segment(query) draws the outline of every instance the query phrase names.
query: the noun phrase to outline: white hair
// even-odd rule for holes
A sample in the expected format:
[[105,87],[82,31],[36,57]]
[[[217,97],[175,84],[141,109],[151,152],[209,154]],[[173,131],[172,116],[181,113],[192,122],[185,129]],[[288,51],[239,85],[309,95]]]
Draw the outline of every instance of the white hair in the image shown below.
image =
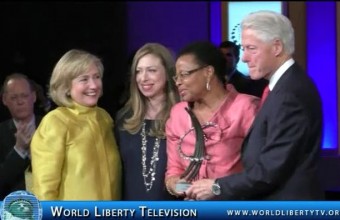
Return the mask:
[[246,29],[250,29],[256,32],[257,35],[262,41],[267,42],[272,41],[278,39],[282,41],[284,50],[287,54],[292,55],[295,49],[295,45],[294,30],[290,21],[287,17],[279,13],[272,11],[263,10],[251,13],[244,18],[241,23],[241,28],[242,30]]

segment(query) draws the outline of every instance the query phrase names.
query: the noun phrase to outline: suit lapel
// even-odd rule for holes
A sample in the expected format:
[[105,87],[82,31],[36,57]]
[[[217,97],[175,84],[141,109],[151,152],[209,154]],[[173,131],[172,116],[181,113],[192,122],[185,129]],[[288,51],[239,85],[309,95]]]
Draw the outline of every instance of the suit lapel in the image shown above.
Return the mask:
[[261,109],[258,111],[256,116],[252,124],[249,129],[247,134],[243,142],[241,151],[243,152],[246,147],[248,144],[249,138],[251,133],[253,129],[255,124],[261,122],[257,122],[259,117],[261,113],[261,111],[265,110],[266,103],[270,103],[270,101],[271,97],[275,96],[274,94],[280,90],[286,83],[288,77],[289,79],[291,73],[292,74],[297,74],[295,73],[300,71],[296,71],[296,68],[300,68],[299,67],[296,62],[291,66],[286,71],[281,77],[276,84],[273,89],[269,94],[266,101]]
[[251,131],[253,127],[253,124],[255,123],[253,123],[248,132],[245,138],[244,139],[244,140],[241,147],[241,154],[244,152],[245,148],[246,147],[249,140],[249,138]]
[[12,134],[16,133],[16,129],[17,130],[13,120],[14,119],[10,119],[8,122],[8,127],[11,133],[14,133]]

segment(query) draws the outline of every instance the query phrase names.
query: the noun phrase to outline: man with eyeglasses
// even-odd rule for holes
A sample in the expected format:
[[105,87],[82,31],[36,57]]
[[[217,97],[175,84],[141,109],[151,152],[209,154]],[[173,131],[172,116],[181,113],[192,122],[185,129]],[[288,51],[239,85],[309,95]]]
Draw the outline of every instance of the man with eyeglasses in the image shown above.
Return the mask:
[[19,73],[15,73],[8,76],[5,80],[1,92],[3,104],[8,108],[12,118],[1,123],[0,126],[0,200],[3,200],[5,196],[14,191],[19,190],[25,190],[25,178],[24,173],[30,163],[29,149],[29,145],[34,132],[37,125],[42,118],[34,115],[34,104],[36,100],[36,93],[33,86],[27,76]]
[[256,80],[252,80],[250,77],[243,74],[237,70],[237,64],[240,58],[240,47],[233,42],[229,41],[223,41],[219,46],[220,51],[223,53],[226,63],[227,68],[226,77],[227,82],[231,84],[235,87],[238,92],[256,96],[261,98],[262,93],[268,82],[267,80],[263,79]]

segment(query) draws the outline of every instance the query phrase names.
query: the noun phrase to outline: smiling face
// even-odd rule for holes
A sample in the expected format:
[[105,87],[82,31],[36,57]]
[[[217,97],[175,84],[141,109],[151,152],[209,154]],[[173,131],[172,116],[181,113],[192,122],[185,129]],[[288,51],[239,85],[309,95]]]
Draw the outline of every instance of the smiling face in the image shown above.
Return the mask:
[[90,107],[96,106],[99,98],[101,96],[102,90],[102,81],[101,76],[97,67],[93,62],[91,65],[90,63],[88,70],[74,79],[72,80],[70,94],[72,99],[77,103],[83,106]]
[[[207,69],[204,65],[201,69],[194,58],[194,55],[189,54],[183,55],[179,57],[176,61],[176,76],[183,76],[178,78],[176,81],[176,85],[177,87],[182,101],[195,101],[203,97],[207,92],[206,88],[207,77],[203,73]],[[188,75],[183,73],[194,70],[197,70]]]
[[259,39],[254,31],[250,29],[244,29],[242,32],[242,46],[244,50],[242,61],[247,63],[249,70],[249,74],[251,78],[255,80],[263,78],[269,79],[276,69],[277,61],[276,54],[277,50],[273,42],[264,42]]
[[143,95],[148,98],[153,99],[151,98],[161,97],[165,96],[166,78],[166,72],[165,68],[162,63],[160,58],[152,54],[148,54],[140,58],[136,66],[136,80],[138,88]]

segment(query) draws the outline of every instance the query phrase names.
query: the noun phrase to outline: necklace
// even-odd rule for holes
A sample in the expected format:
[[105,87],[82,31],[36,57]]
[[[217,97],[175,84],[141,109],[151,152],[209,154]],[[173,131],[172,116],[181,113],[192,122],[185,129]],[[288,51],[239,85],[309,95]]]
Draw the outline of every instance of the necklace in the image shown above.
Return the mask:
[[147,171],[146,162],[146,161],[147,141],[145,129],[146,124],[143,120],[141,135],[142,139],[142,148],[141,146],[142,154],[142,173],[144,180],[144,184],[146,188],[147,191],[150,191],[155,180],[156,169],[157,161],[159,161],[159,156],[160,140],[159,138],[155,138],[155,142],[153,148],[153,150],[150,162],[149,171]]

